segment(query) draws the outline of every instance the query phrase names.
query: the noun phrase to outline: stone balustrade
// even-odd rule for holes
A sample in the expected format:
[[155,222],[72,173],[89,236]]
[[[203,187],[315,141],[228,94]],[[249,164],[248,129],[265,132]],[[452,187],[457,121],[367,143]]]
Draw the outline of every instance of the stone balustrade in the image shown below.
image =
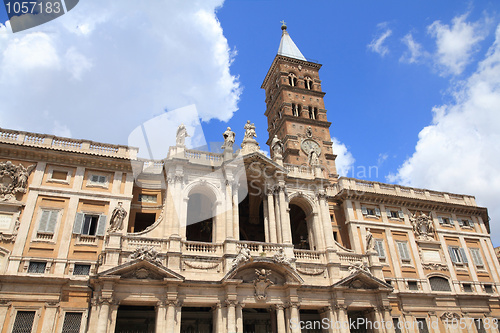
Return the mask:
[[361,180],[352,178],[346,178],[342,177],[334,187],[328,188],[328,195],[334,196],[343,190],[355,191],[359,193],[373,193],[398,196],[413,199],[431,200],[446,203],[457,204],[477,207],[475,196],[461,195],[414,188],[398,185],[386,184],[377,182]]
[[307,166],[300,166],[289,164],[284,164],[284,166],[287,171],[289,177],[303,178],[306,179],[314,179],[315,177],[314,170],[311,168]]
[[294,255],[297,261],[312,262],[321,262],[322,260],[323,253],[319,251],[308,250],[304,250],[294,249]]
[[223,244],[218,244],[202,242],[188,241],[183,241],[182,244],[182,252],[184,253],[188,253],[207,254],[222,255],[223,253]]
[[121,145],[104,144],[87,140],[77,140],[69,138],[57,137],[53,135],[41,134],[9,130],[0,128],[0,143],[6,143],[24,146],[40,147],[55,150],[59,150],[85,154],[135,160],[137,157],[138,148]]
[[131,236],[124,236],[123,239],[122,249],[125,251],[133,251],[139,248],[144,247],[152,248],[159,252],[166,252],[168,249],[168,240],[165,240],[157,238],[150,238]]

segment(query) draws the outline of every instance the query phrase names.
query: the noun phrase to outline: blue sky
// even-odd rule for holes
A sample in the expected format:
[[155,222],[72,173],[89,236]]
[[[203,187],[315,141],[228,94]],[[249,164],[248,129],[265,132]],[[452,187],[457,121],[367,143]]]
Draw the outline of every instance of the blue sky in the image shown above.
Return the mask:
[[[7,27],[0,27],[0,126],[106,142],[127,144],[127,135],[138,125],[168,110],[195,104],[203,120],[202,124],[207,141],[220,141],[226,127],[231,126],[241,142],[245,120],[254,121],[263,150],[267,139],[264,94],[260,86],[278,48],[281,35],[280,20],[286,20],[291,37],[305,56],[323,64],[320,74],[340,168],[345,175],[380,181],[475,195],[479,204],[489,207],[494,244],[500,245],[500,208],[496,208],[500,192],[500,154],[498,145],[500,114],[500,78],[497,28],[500,23],[500,3],[496,1],[335,1],[221,0],[159,1],[149,7],[138,8],[135,1],[123,0],[119,5],[110,0],[97,1],[83,0],[71,12],[42,26],[13,35]],[[360,172],[370,166],[378,166],[378,174]],[[8,20],[1,7],[0,22]]]

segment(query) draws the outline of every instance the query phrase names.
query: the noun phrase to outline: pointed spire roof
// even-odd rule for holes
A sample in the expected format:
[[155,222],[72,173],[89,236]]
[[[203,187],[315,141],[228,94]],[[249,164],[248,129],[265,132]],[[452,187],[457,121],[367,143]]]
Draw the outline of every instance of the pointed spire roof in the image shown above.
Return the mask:
[[278,52],[278,55],[281,55],[301,60],[306,61],[308,61],[307,60],[300,51],[291,38],[287,31],[287,27],[284,21],[281,21],[282,25],[282,36]]

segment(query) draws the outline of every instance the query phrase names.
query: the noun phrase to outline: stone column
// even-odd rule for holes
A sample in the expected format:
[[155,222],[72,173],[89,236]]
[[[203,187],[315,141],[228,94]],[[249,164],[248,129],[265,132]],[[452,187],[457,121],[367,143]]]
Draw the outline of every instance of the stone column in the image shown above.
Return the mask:
[[12,303],[10,301],[2,300],[0,302],[0,328],[4,326],[5,320],[9,309]]
[[213,307],[212,305],[213,315],[212,319],[213,323],[213,332],[224,332],[224,329],[222,319],[222,304],[220,303],[216,303]]
[[329,211],[328,204],[326,200],[326,193],[322,190],[318,195],[320,210],[320,221],[322,221],[323,232],[325,240],[325,245],[327,249],[333,249],[335,248],[333,236],[333,230],[331,224]]
[[117,302],[113,302],[113,303],[110,307],[110,322],[108,328],[108,332],[115,332],[116,322],[117,315],[118,311],[119,304]]
[[340,328],[339,332],[342,333],[349,333],[350,331],[348,323],[349,323],[347,312],[347,308],[345,305],[341,304],[336,306],[337,315],[337,319],[339,323]]
[[107,333],[107,329],[109,316],[109,312],[110,304],[111,300],[107,299],[103,299],[101,303],[98,322],[97,324],[97,328],[96,333]]
[[276,313],[277,327],[277,331],[281,333],[282,332],[286,332],[286,327],[284,310],[284,306],[281,304],[277,304],[276,306],[275,304]]
[[240,301],[236,306],[236,324],[237,332],[239,333],[243,333],[243,311],[242,311],[244,306]]
[[[382,313],[382,317],[386,323],[384,326],[387,333],[395,333],[395,329],[392,324],[393,323],[391,313],[392,307],[389,305],[385,306],[382,306],[379,308],[381,313]],[[386,324],[389,323],[391,324]]]
[[279,201],[281,220],[281,224],[283,239],[283,243],[291,244],[292,243],[292,239],[290,222],[288,208],[288,204],[285,197],[284,189],[284,185],[282,186],[280,185],[278,189]]
[[164,316],[162,327],[163,325],[163,330],[161,331],[157,331],[158,333],[161,332],[174,333],[175,319],[175,301],[169,301],[164,304],[165,313],[165,318]]
[[234,239],[239,240],[239,207],[238,205],[239,201],[238,193],[238,189],[237,185],[234,185],[232,189],[232,210],[233,214],[232,218],[233,226],[233,237]]
[[273,243],[277,243],[277,236],[276,219],[274,207],[274,197],[271,189],[268,188],[266,193],[267,197],[268,213],[269,226],[269,230],[270,242]]
[[227,308],[227,332],[230,333],[236,333],[236,304],[237,302],[233,300],[226,300]]
[[167,313],[166,306],[166,301],[162,300],[157,303],[156,314],[155,332],[158,333],[164,333],[165,331],[166,325],[166,311]]
[[325,317],[328,321],[328,325],[327,332],[330,333],[336,333],[335,329],[334,331],[335,325],[336,321],[337,323],[336,315],[334,311],[332,306],[328,306],[324,308],[323,308],[321,313],[322,317],[322,321]]
[[377,326],[377,328],[374,327],[373,329],[375,333],[384,333],[386,332],[385,327],[386,326],[381,324],[383,324],[383,319],[380,308],[374,308],[373,313],[373,317],[374,322],[378,322],[380,326]]
[[279,200],[277,194],[275,198],[273,195],[274,208],[276,225],[276,237],[277,243],[283,243],[283,235],[282,220],[280,210],[280,205]]
[[290,313],[291,333],[299,333],[301,332],[300,325],[300,321],[299,304],[295,302],[291,302],[289,303],[290,309]]
[[182,306],[183,302],[182,301],[178,301],[175,303],[174,314],[175,312],[174,328],[173,332],[176,333],[180,333],[181,329],[182,311]]
[[54,327],[55,327],[55,322],[57,311],[59,304],[56,302],[49,302],[45,304],[45,308],[43,320],[42,325],[41,333],[50,333],[52,332]]
[[226,218],[226,238],[229,239],[234,239],[233,217],[232,206],[233,197],[232,194],[232,186],[229,180],[226,180],[226,193],[225,197],[226,203],[226,210],[225,214]]
[[176,211],[176,206],[174,201],[175,193],[175,181],[173,177],[168,177],[167,182],[168,182],[167,189],[165,192],[165,202],[166,208],[164,213],[165,223],[161,223],[167,228],[165,237],[168,237],[172,235],[179,235],[179,220],[178,215]]
[[263,199],[263,205],[264,225],[265,238],[265,242],[270,242],[270,233],[269,220],[269,216],[267,200],[267,196],[264,196]]

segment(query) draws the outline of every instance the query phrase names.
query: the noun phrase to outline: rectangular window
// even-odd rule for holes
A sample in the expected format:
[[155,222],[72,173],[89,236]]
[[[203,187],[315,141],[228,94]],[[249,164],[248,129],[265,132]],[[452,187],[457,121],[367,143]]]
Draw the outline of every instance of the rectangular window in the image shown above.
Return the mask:
[[151,195],[139,194],[138,200],[139,202],[150,203],[157,203],[157,195]]
[[12,332],[13,333],[31,333],[32,331],[35,315],[35,311],[18,311],[13,325]]
[[46,267],[46,262],[35,262],[31,261],[29,264],[28,269],[28,273],[44,274]]
[[451,219],[448,217],[440,216],[439,215],[438,220],[441,225],[453,225],[453,223]]
[[472,221],[473,220],[465,219],[458,219],[457,221],[459,225],[459,226],[466,227],[473,227],[474,225]]
[[394,332],[397,333],[401,333],[402,331],[401,332],[401,327],[400,323],[399,318],[393,318],[393,322]]
[[107,176],[99,175],[91,175],[90,179],[92,183],[105,184],[107,183]]
[[482,266],[484,265],[482,259],[481,253],[479,248],[470,248],[470,253],[473,261],[476,266]]
[[40,233],[54,233],[58,218],[59,212],[59,210],[55,210],[43,209],[42,208],[41,215],[37,231]]
[[492,285],[488,284],[485,284],[484,287],[485,292],[491,294],[493,293],[493,289]]
[[375,250],[376,250],[379,257],[380,258],[384,259],[387,257],[385,256],[384,241],[381,239],[375,239]]
[[380,217],[380,209],[376,207],[371,208],[367,207],[362,207],[362,213],[363,215],[374,216]]
[[88,215],[86,214],[84,218],[81,235],[86,235],[93,235],[92,236],[96,234],[97,226],[99,218],[99,216],[97,215]]
[[404,217],[404,213],[401,211],[387,209],[386,212],[388,218],[399,219],[403,219]]
[[407,242],[398,241],[396,242],[398,249],[398,250],[401,260],[406,261],[410,261],[411,259],[409,251],[407,246]]
[[408,289],[414,291],[415,291],[419,290],[417,281],[409,281],[407,282],[408,284]]
[[54,180],[59,180],[66,181],[68,176],[68,171],[63,171],[53,170],[52,173],[51,179]]
[[105,232],[106,220],[106,215],[89,214],[81,213],[80,212],[76,214],[75,221],[73,227],[73,234],[77,234],[93,236],[104,236]]
[[472,287],[472,285],[470,284],[462,284],[463,290],[465,292],[473,292]]
[[90,265],[86,264],[75,264],[74,267],[73,275],[89,275],[90,271]]
[[462,248],[452,246],[448,246],[450,257],[451,261],[454,263],[468,263],[467,256],[466,258],[465,250]]
[[66,312],[64,320],[62,329],[62,333],[79,333],[80,331],[81,324],[82,318],[82,313],[72,312]]
[[425,318],[416,318],[416,319],[418,330],[419,333],[429,333],[429,332],[426,320]]

